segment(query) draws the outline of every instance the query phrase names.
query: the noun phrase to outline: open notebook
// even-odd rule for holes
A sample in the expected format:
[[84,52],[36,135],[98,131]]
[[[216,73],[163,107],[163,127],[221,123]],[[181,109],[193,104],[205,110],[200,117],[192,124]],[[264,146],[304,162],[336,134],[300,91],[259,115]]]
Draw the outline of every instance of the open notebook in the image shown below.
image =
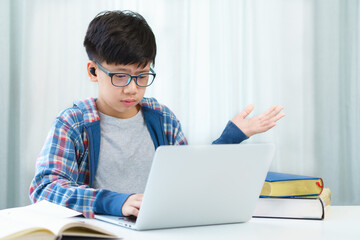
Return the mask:
[[62,236],[91,237],[96,237],[117,239],[117,236],[97,226],[85,222],[78,218],[70,218],[72,217],[81,215],[81,213],[56,204],[45,201],[41,201],[35,204],[27,206],[2,210],[0,212],[0,239],[4,240],[13,239],[19,240],[20,239],[58,239]]

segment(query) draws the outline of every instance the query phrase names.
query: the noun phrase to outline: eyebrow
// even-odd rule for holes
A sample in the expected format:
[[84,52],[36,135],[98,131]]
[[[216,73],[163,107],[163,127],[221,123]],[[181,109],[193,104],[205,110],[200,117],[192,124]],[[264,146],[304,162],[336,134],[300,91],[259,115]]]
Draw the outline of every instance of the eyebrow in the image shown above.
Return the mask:
[[[114,72],[121,73],[125,73],[130,72],[129,69],[120,67],[118,68],[116,68]],[[136,70],[135,74],[146,73],[150,72],[150,68],[149,70],[145,69],[137,71]]]

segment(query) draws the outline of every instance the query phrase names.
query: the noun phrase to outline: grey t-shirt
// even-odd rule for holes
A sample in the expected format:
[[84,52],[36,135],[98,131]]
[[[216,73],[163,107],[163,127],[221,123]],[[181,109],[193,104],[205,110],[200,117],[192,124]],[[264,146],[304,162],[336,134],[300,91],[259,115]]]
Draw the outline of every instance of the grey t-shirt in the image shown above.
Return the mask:
[[155,147],[145,122],[142,111],[139,111],[137,115],[129,119],[121,119],[109,116],[99,112],[100,118],[101,136],[101,140],[99,158],[97,170],[94,181],[94,188],[100,189],[101,188],[121,193],[144,193],[146,182],[148,177],[155,151]]

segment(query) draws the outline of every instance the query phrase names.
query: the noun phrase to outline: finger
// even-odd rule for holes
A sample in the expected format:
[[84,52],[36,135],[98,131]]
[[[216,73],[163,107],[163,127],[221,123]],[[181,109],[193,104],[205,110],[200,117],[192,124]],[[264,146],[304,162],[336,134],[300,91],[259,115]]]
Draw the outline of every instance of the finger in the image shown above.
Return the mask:
[[266,120],[270,118],[271,117],[269,117],[271,113],[275,110],[277,106],[275,105],[272,106],[265,112],[259,115],[258,118],[262,120]]
[[273,121],[276,122],[282,118],[286,115],[285,113],[281,113],[277,115],[273,118]]
[[263,113],[263,116],[267,116],[271,114],[277,107],[277,105],[274,105],[270,107],[267,111]]
[[275,110],[274,112],[276,116],[277,115],[285,108],[282,106],[278,106]]
[[128,208],[127,215],[123,215],[126,216],[131,216],[129,215],[136,216],[137,218],[139,211],[139,209],[135,208],[130,208],[132,207]]
[[142,200],[144,196],[144,194],[137,194],[137,200],[143,201]]
[[140,202],[143,198],[143,194],[135,194],[131,196],[131,199],[134,200],[138,200],[139,201],[140,199]]
[[270,120],[272,121],[265,121],[263,127],[262,131],[264,132],[267,131],[272,128],[276,126],[277,124],[276,122],[281,119],[281,118],[285,116],[285,113],[281,113],[277,115],[272,119]]
[[265,132],[276,126],[276,122],[267,122],[262,128],[259,132]]
[[143,194],[135,194],[131,196],[131,200],[138,201],[142,201],[143,197]]
[[278,115],[284,108],[283,106],[277,106],[272,112],[267,115],[269,116],[267,117],[272,118]]
[[254,105],[252,104],[248,105],[239,115],[241,116],[241,118],[245,119],[253,110],[254,109]]
[[134,200],[136,201],[132,201],[130,204],[130,206],[135,208],[140,209],[142,201],[140,200]]
[[128,206],[123,206],[122,210],[122,214],[125,216],[129,216],[135,213],[136,208],[132,207],[127,205]]
[[131,211],[131,215],[137,217],[139,213],[139,209],[133,208],[132,213]]

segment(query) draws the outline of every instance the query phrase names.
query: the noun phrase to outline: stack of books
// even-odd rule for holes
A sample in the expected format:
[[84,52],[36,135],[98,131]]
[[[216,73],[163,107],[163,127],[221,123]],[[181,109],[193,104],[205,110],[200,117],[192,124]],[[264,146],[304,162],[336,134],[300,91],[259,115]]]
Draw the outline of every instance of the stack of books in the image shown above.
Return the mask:
[[327,207],[331,204],[331,194],[330,189],[324,187],[322,178],[274,172],[268,172],[267,176],[260,195],[255,212],[254,212],[253,217],[260,218],[275,218],[298,219],[313,219],[320,220],[324,219]]

